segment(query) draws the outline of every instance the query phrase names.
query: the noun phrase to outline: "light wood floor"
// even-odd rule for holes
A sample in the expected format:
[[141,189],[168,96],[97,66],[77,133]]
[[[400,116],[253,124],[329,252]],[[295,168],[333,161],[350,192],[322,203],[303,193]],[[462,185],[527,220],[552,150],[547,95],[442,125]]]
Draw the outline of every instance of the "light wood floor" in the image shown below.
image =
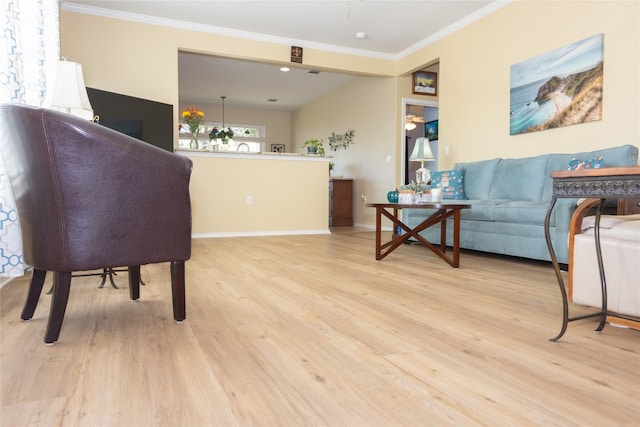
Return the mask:
[[[44,294],[32,322],[22,322],[19,318],[29,278],[16,279],[1,289],[0,421],[2,426],[530,426],[640,426],[640,332],[608,326],[599,335],[593,332],[596,320],[575,321],[557,344],[547,341],[560,330],[560,297],[551,265],[462,252],[460,269],[452,269],[420,246],[405,245],[382,261],[373,260],[374,232],[345,228],[330,235],[213,239],[193,240],[193,259],[187,263],[187,321],[178,325],[172,318],[168,264],[144,266],[140,302],[130,302],[125,272],[115,278],[121,289],[97,289],[98,277],[75,278],[60,339],[53,347],[42,344],[50,297]],[[591,310],[572,305],[572,315]]]

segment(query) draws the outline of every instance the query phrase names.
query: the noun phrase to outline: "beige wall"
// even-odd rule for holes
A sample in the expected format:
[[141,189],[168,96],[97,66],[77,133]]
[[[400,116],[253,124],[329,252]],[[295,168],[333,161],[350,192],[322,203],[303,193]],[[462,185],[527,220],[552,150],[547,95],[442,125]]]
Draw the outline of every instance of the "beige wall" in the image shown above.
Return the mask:
[[[401,98],[431,98],[410,94],[410,73],[426,65],[439,61],[440,169],[450,167],[455,162],[501,157],[521,157],[550,152],[571,152],[628,144],[640,146],[640,63],[639,1],[541,1],[517,0],[491,14],[398,61],[363,58],[305,48],[305,64],[316,68],[387,77],[383,78],[360,78],[293,114],[291,120],[291,144],[298,147],[309,135],[326,139],[330,131],[356,130],[356,144],[347,151],[335,153],[336,173],[354,178],[355,224],[373,226],[373,216],[359,198],[365,194],[370,201],[383,200],[387,191],[398,185],[401,173],[402,119]],[[289,47],[122,21],[62,11],[61,16],[61,54],[83,64],[87,86],[178,105],[177,49],[280,63],[288,63]],[[509,77],[511,65],[598,33],[604,33],[604,106],[602,121],[515,136],[509,136]],[[450,156],[443,156],[444,146],[449,146]],[[387,154],[391,156],[391,165],[384,163]],[[179,110],[174,111],[177,127]]]
[[[61,55],[82,64],[86,84],[91,87],[171,104],[179,106],[178,79],[178,50],[281,64],[290,64],[290,46],[189,31],[77,13],[63,10],[60,14]],[[305,48],[305,65],[315,69],[341,71],[361,75],[393,76],[395,72],[394,61],[360,57]],[[174,112],[177,126],[179,113],[177,107]]]
[[[496,157],[521,157],[551,152],[573,152],[627,144],[639,145],[640,94],[639,41],[640,14],[638,1],[540,1],[518,0],[507,6],[400,61],[400,70],[407,70],[415,64],[417,57],[427,62],[439,57],[440,65],[440,119],[439,143],[441,168],[452,166],[454,162],[485,159]],[[604,84],[603,119],[599,121],[556,129],[513,136],[509,136],[509,90],[511,65],[599,33],[604,33]],[[442,156],[444,146],[450,146],[450,157]]]
[[[365,207],[362,194],[371,202],[384,200],[397,175],[399,164],[395,141],[397,137],[397,116],[395,108],[396,78],[366,77],[359,77],[295,112],[292,118],[292,133],[295,146],[300,148],[306,139],[315,138],[323,139],[327,156],[332,156],[335,167],[333,175],[354,178],[354,223],[359,224],[375,224],[374,209]],[[350,129],[355,129],[354,144],[346,150],[330,151],[328,144],[328,137],[332,132],[343,133]],[[385,162],[389,155],[389,163]]]

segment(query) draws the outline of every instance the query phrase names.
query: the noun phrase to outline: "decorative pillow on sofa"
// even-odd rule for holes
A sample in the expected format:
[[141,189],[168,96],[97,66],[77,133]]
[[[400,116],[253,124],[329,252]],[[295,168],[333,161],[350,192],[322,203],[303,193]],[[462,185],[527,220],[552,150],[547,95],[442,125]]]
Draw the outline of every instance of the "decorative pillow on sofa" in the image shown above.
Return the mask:
[[465,169],[461,167],[455,169],[435,172],[431,172],[431,187],[441,187],[444,200],[445,199],[449,199],[466,200],[464,189],[464,175]]
[[597,156],[592,159],[584,161],[574,158],[569,161],[567,170],[576,170],[598,168],[604,168],[604,162],[602,156]]

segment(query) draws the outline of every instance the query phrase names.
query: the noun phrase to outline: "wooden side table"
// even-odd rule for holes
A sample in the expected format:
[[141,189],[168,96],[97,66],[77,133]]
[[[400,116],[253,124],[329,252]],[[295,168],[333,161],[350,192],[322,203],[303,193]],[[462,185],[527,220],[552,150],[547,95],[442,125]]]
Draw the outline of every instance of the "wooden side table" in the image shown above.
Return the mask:
[[[545,219],[545,236],[551,259],[561,293],[563,308],[562,326],[560,332],[549,341],[556,341],[563,336],[567,328],[568,322],[593,317],[600,316],[600,323],[596,329],[597,333],[602,330],[605,324],[607,316],[627,318],[628,317],[615,313],[608,313],[607,308],[607,294],[605,272],[602,260],[599,226],[604,201],[608,198],[635,198],[640,197],[640,167],[617,167],[611,168],[588,169],[575,171],[555,171],[550,173],[553,180],[553,189],[551,201]],[[551,213],[558,198],[596,198],[600,199],[596,212],[595,222],[594,237],[601,284],[602,304],[600,312],[571,318],[569,316],[567,291],[562,278],[559,266],[551,240],[549,230]]]

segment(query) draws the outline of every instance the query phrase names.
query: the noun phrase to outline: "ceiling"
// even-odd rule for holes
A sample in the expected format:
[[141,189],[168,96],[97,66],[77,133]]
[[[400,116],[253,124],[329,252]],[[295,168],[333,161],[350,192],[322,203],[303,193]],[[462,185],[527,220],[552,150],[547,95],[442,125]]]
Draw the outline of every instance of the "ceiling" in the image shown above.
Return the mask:
[[[282,1],[260,0],[248,1],[192,0],[60,0],[61,9],[65,10],[226,35],[234,37],[271,42],[377,58],[398,59],[426,45],[503,6],[511,0],[360,0]],[[286,73],[279,71],[280,65],[259,63],[187,53],[180,53],[180,97],[183,102],[221,104],[220,96],[226,96],[225,105],[292,111],[348,81],[354,76],[323,71],[312,76],[302,63]],[[357,38],[356,33],[365,33],[365,38]]]

